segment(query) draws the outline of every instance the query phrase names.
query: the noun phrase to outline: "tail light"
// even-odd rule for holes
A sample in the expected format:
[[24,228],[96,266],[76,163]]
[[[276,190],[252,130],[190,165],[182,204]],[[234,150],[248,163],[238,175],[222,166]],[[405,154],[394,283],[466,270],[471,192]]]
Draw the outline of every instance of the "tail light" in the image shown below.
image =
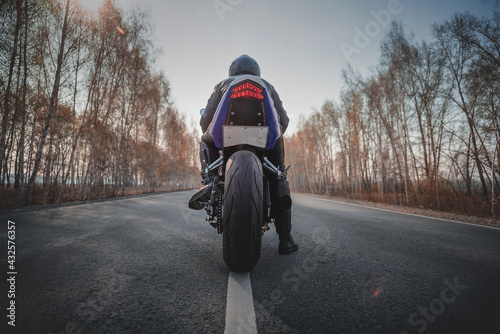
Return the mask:
[[251,98],[259,100],[264,100],[264,97],[262,93],[262,89],[254,85],[249,82],[246,82],[233,88],[232,93],[230,97],[233,99],[244,98]]

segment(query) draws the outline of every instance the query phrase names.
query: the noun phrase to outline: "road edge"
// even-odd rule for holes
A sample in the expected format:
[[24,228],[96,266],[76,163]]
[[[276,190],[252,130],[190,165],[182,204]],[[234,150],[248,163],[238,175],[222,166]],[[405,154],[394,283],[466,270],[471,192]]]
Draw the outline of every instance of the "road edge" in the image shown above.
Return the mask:
[[[493,229],[496,230],[500,230],[500,225],[492,225],[485,222],[483,223],[473,221],[474,219],[488,221],[487,219],[458,215],[451,213],[443,213],[446,214],[452,215],[456,219],[437,217],[431,214],[424,214],[428,211],[435,211],[430,210],[402,207],[397,207],[390,205],[356,200],[356,204],[351,202],[355,200],[347,200],[312,194],[298,193],[292,193],[292,195],[313,198],[325,201],[361,207],[407,215],[432,219],[456,223]],[[403,209],[418,211],[425,211],[420,213],[408,212],[403,211]],[[383,208],[375,205],[383,205]],[[500,222],[496,220],[497,224],[500,224]]]
[[65,202],[57,204],[50,204],[35,206],[30,206],[18,208],[6,209],[0,210],[0,215],[7,214],[19,213],[46,210],[74,206],[88,204],[98,203],[110,201],[123,200],[150,196],[154,196],[168,194],[173,193],[193,191],[195,189],[184,189],[184,190],[162,191],[164,192],[147,193],[130,195],[97,199],[87,200],[83,201],[79,201]]

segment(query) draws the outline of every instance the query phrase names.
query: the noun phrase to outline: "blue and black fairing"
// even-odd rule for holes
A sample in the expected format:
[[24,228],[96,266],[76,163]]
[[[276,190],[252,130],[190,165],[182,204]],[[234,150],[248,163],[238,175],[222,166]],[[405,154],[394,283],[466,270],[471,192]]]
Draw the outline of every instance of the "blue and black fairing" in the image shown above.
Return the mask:
[[[216,110],[215,114],[209,127],[208,131],[213,138],[216,148],[223,148],[223,125],[230,125],[265,126],[269,128],[265,150],[271,150],[274,146],[277,140],[281,135],[281,129],[276,110],[274,106],[274,102],[268,91],[267,86],[263,80],[256,76],[250,75],[242,75],[235,78],[223,96]],[[250,82],[261,88],[263,99],[259,100],[250,98],[248,99],[235,99],[230,97],[235,93],[233,89],[246,82]]]

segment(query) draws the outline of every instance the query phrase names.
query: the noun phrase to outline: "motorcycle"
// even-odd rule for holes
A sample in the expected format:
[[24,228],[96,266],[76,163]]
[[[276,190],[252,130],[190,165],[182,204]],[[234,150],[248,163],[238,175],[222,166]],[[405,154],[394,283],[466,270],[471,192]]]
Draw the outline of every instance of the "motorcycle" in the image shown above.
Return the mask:
[[[249,272],[260,260],[262,234],[270,229],[269,225],[275,221],[271,216],[271,205],[269,180],[284,179],[290,166],[283,171],[271,163],[266,156],[266,151],[271,150],[282,133],[277,112],[274,107],[274,103],[265,83],[257,76],[243,75],[236,78],[222,97],[208,130],[208,136],[219,150],[219,158],[202,170],[202,177],[213,177],[213,184],[210,200],[203,203],[207,215],[206,219],[223,237],[223,256],[225,264],[232,270],[238,272]],[[209,152],[204,150],[206,161],[210,161]]]

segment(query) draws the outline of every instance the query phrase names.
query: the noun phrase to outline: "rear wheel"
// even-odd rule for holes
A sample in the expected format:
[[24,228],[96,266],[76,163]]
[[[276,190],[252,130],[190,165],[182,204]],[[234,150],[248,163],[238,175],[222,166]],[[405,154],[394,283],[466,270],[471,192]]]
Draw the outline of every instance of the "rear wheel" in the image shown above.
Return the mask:
[[255,154],[249,151],[238,151],[231,156],[226,165],[223,213],[223,254],[226,265],[232,270],[238,272],[250,271],[257,263],[260,257],[262,232],[263,210],[263,177],[262,164]]

